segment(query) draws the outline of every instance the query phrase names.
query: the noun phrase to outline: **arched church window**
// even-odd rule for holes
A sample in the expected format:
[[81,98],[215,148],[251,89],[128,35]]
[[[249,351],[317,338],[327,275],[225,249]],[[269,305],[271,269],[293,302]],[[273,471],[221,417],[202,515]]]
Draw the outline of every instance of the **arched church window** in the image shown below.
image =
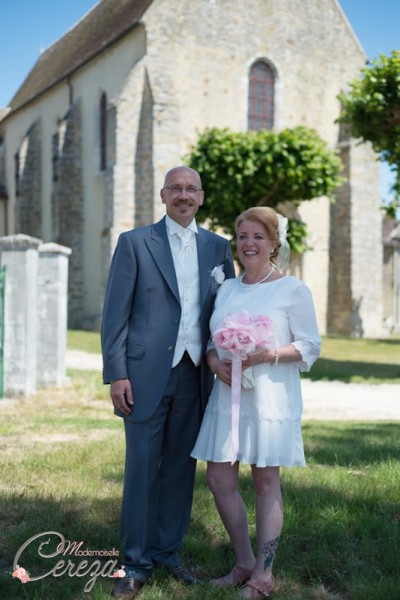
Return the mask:
[[106,93],[102,93],[100,100],[100,170],[102,171],[106,170],[107,164],[106,150],[107,134],[107,116],[106,112],[107,108],[107,102]]
[[248,129],[255,131],[262,129],[272,129],[274,122],[274,86],[275,80],[274,73],[271,67],[263,61],[258,60],[250,67],[249,82],[248,107]]

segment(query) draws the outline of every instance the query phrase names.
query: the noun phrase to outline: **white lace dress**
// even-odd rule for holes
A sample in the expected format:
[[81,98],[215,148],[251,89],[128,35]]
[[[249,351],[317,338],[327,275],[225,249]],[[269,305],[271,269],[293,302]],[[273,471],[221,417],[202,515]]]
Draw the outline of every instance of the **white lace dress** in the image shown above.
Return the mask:
[[[301,354],[302,360],[298,362],[271,364],[263,363],[253,366],[254,387],[250,389],[241,388],[239,431],[239,449],[236,459],[243,463],[263,466],[305,466],[305,461],[301,429],[302,403],[301,386],[299,370],[308,371],[320,353],[320,340],[312,297],[309,289],[303,282],[292,276],[287,276],[280,279],[251,287],[240,286],[241,277],[225,281],[219,289],[213,314],[210,323],[212,333],[220,327],[225,316],[229,313],[240,312],[244,309],[253,314],[268,316],[275,324],[275,348],[292,343]],[[192,455],[195,459],[217,462],[230,462],[232,457],[231,442],[231,388],[216,378]]]

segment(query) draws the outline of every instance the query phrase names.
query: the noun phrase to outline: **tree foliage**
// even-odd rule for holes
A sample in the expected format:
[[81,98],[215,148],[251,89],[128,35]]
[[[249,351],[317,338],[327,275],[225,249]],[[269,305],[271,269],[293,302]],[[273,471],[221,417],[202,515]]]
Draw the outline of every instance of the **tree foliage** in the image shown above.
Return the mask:
[[[300,126],[295,128],[275,132],[263,130],[258,131],[234,132],[226,128],[222,129],[215,128],[207,129],[202,133],[186,158],[187,164],[198,171],[207,194],[205,203],[197,215],[200,221],[208,221],[212,229],[220,228],[234,238],[234,223],[237,216],[244,210],[253,206],[266,206],[275,207],[279,204],[290,202],[297,206],[302,201],[324,196],[333,197],[336,189],[341,181],[340,174],[341,165],[340,160],[314,130]],[[294,252],[303,252],[305,248],[304,239],[306,232],[305,223],[292,219],[289,223],[289,242]]]
[[350,92],[338,95],[343,107],[338,121],[349,126],[351,134],[354,138],[359,138],[364,142],[369,141],[376,152],[380,154],[382,159],[388,162],[396,177],[393,190],[398,199],[400,195],[400,176],[399,172],[400,162],[400,51],[394,50],[390,56],[381,54],[379,58],[371,61],[361,70],[361,77],[350,83]]

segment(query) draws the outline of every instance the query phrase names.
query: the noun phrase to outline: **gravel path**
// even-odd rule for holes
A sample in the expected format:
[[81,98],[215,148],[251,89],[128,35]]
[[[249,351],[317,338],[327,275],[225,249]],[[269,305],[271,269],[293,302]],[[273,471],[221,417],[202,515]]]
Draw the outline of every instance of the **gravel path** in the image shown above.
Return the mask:
[[[303,411],[303,420],[396,420],[400,420],[400,384],[382,384],[378,385],[358,384],[348,384],[341,382],[316,382],[303,379],[302,384],[304,410]],[[101,356],[96,354],[89,354],[81,351],[69,350],[67,354],[67,368],[102,371],[102,363]]]
[[400,420],[400,384],[382,384],[378,385],[358,384],[348,384],[341,382],[327,382],[302,380],[303,402],[303,420],[374,420]]
[[91,370],[102,371],[102,358],[100,354],[96,354],[75,350],[67,350],[66,357],[66,364],[67,368],[82,370]]

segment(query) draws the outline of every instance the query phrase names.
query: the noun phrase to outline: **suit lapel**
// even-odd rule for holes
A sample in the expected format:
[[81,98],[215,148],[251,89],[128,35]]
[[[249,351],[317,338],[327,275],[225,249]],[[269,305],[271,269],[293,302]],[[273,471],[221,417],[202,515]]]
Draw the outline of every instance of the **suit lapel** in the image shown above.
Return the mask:
[[[178,301],[180,302],[179,292],[172,255],[165,224],[165,218],[152,226],[150,237],[145,241],[158,269]],[[199,228],[196,237],[200,285],[200,305],[202,306],[210,289],[211,272],[214,266],[214,244],[212,244],[206,230]]]
[[158,269],[178,301],[180,302],[179,292],[173,260],[165,224],[165,217],[162,220],[152,226],[150,236],[146,241],[146,243]]
[[214,266],[214,244],[211,243],[210,238],[205,230],[198,228],[198,233],[196,237],[199,269],[200,289],[200,304],[202,307],[210,288],[211,272]]

